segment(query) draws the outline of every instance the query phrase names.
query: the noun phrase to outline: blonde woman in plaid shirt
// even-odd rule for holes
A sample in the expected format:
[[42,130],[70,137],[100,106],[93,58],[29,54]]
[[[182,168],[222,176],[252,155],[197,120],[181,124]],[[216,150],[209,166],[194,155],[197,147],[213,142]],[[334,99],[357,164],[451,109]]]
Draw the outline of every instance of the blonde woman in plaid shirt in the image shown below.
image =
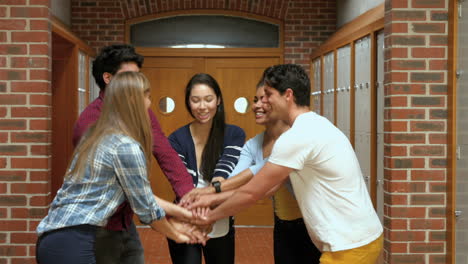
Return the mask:
[[149,97],[149,82],[143,74],[135,72],[124,72],[116,75],[107,88],[101,116],[95,124],[88,131],[76,148],[62,185],[51,205],[48,214],[37,227],[39,238],[37,248],[37,259],[40,264],[59,263],[75,264],[84,263],[96,263],[94,244],[97,228],[105,226],[109,218],[123,201],[127,200],[142,223],[149,225],[155,230],[178,242],[204,242],[203,233],[191,232],[193,228],[174,219],[166,219],[166,214],[187,220],[192,217],[190,212],[178,206],[160,199],[153,195],[148,178],[152,145],[152,138],[148,110],[151,103]]

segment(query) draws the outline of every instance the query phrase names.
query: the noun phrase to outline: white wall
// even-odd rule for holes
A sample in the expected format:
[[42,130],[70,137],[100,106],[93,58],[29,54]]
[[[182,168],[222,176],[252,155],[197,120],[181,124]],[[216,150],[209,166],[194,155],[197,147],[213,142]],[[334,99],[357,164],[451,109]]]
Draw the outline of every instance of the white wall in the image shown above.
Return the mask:
[[385,2],[382,0],[337,0],[337,28],[339,28],[345,24],[351,21],[360,15],[373,8]]
[[52,14],[58,18],[62,22],[69,26],[71,26],[71,0],[52,0],[52,11],[51,9]]

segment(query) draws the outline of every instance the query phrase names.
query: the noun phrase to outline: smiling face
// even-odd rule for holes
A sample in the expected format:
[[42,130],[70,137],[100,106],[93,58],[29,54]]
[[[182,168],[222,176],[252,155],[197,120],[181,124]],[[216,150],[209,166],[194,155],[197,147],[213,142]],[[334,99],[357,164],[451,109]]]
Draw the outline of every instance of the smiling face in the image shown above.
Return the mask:
[[213,89],[205,84],[195,84],[192,88],[190,93],[189,102],[190,108],[192,115],[196,120],[198,122],[203,124],[212,122],[214,116],[215,116],[219,102],[219,101]]
[[256,91],[256,95],[254,97],[252,106],[252,110],[255,115],[255,118],[256,124],[263,125],[264,125],[269,121],[270,117],[271,107],[268,103],[263,103],[263,99],[265,95],[264,86],[260,86]]
[[269,118],[277,120],[277,119],[285,121],[287,120],[288,112],[287,102],[286,98],[286,94],[281,95],[278,90],[268,86],[264,87],[265,94],[263,98],[262,97],[262,102],[265,104],[269,104],[271,109],[269,114]]

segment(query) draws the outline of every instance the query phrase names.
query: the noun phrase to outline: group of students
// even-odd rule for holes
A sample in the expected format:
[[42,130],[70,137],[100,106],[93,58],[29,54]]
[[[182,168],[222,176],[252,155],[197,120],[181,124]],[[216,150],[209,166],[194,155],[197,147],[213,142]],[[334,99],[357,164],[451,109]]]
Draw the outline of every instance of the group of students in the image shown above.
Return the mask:
[[[190,78],[185,89],[185,105],[194,120],[175,131],[166,139],[150,106],[150,83],[140,71],[144,59],[129,45],[112,45],[102,49],[93,63],[93,75],[101,91],[98,98],[82,112],[75,126],[73,138],[75,150],[65,175],[63,184],[50,206],[48,214],[37,227],[38,238],[36,250],[37,261],[41,264],[62,263],[72,264],[91,263],[144,263],[143,248],[132,218],[135,213],[140,221],[167,237],[172,262],[176,264],[202,264],[202,256],[207,264],[234,264],[235,240],[232,215],[266,196],[273,196],[275,218],[274,235],[274,263],[375,263],[382,248],[382,227],[370,201],[354,152],[346,137],[326,119],[310,111],[310,81],[301,66],[289,64],[272,66],[266,69],[257,87],[252,106],[256,123],[265,127],[264,131],[245,143],[245,133],[241,128],[226,123],[222,93],[217,81],[209,74],[199,73]],[[175,203],[159,198],[152,193],[149,180],[152,153],[176,194]]]

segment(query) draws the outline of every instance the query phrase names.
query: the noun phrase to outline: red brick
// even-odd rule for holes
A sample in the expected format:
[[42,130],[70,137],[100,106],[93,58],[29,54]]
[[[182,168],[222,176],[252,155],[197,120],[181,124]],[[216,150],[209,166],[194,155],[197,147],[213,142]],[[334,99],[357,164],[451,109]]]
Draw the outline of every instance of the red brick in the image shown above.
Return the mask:
[[29,129],[32,130],[36,131],[41,130],[51,130],[51,120],[49,119],[41,119],[39,120],[29,120]]
[[390,29],[392,33],[408,33],[408,23],[391,23],[390,26],[391,27]]
[[11,85],[12,92],[20,92],[33,93],[37,93],[50,92],[50,83],[48,82],[12,82]]
[[49,158],[11,158],[11,168],[15,168],[34,169],[48,169],[49,167]]
[[50,108],[48,107],[12,107],[11,112],[11,116],[14,117],[50,117]]
[[443,219],[411,219],[410,222],[410,228],[413,230],[441,230],[445,229],[445,220]]
[[48,210],[45,206],[44,208],[11,208],[11,212],[12,218],[26,218],[24,219],[33,218],[42,218],[46,215],[47,215]]
[[429,162],[430,168],[446,168],[447,166],[447,160],[443,158],[432,158],[434,159],[430,159]]
[[402,146],[386,145],[388,146],[384,146],[384,151],[385,155],[390,156],[407,156],[407,146]]
[[2,5],[24,5],[26,4],[26,0],[1,0],[0,3]]
[[[3,220],[2,223],[2,225],[0,225],[0,231],[22,231],[27,230],[27,221],[25,220]],[[1,246],[0,249],[1,251]]]
[[407,132],[408,130],[408,121],[385,121],[384,124],[384,131],[389,132]]
[[437,192],[441,193],[445,193],[447,191],[447,187],[446,183],[429,183],[429,189],[431,193],[437,193]]
[[447,254],[432,254],[430,255],[429,256],[429,263],[432,264],[444,264],[448,263],[448,261],[446,255]]
[[399,253],[407,253],[407,251],[408,243],[387,243],[385,247],[389,252],[392,252],[392,254]]
[[402,83],[408,82],[408,73],[406,72],[388,72],[386,73],[385,74],[385,78],[390,82],[404,82]]
[[44,19],[36,19],[32,20],[31,18],[30,23],[30,29],[33,30],[50,30],[50,24],[48,20]]
[[49,54],[50,49],[48,45],[42,44],[30,44],[29,47],[29,54],[34,55],[45,55]]
[[32,145],[30,149],[31,153],[31,155],[38,156],[46,156],[51,154],[51,146],[49,145]]
[[18,244],[29,244],[34,243],[37,239],[37,234],[36,234],[33,232],[22,233],[14,232],[15,233],[11,233],[11,243]]
[[35,70],[31,69],[30,72],[30,80],[51,80],[51,71],[47,70]]
[[3,119],[1,120],[0,121],[0,130],[25,130],[26,128],[26,120],[22,119]]
[[27,150],[26,146],[22,145],[14,145],[8,144],[10,145],[0,145],[0,156],[23,156],[27,155]]
[[26,198],[24,195],[22,196],[6,195],[8,196],[0,196],[0,206],[26,206]]
[[49,62],[48,58],[40,57],[14,57],[12,58],[11,59],[11,67],[14,68],[48,68],[49,64]]
[[383,52],[387,53],[385,55],[385,57],[396,59],[394,58],[408,58],[408,48],[392,47],[390,47]]
[[[0,208],[0,218],[6,218],[8,213],[7,212],[7,208]],[[0,237],[0,244],[3,243],[1,239],[1,234]]]
[[[0,256],[25,256],[27,253],[27,248],[26,246],[12,245],[0,245]],[[1,224],[0,226],[0,230],[2,228]],[[22,230],[17,230],[20,231]]]
[[448,140],[448,135],[446,134],[430,134],[429,137],[429,143],[432,144],[447,144]]
[[42,194],[46,193],[50,190],[50,186],[49,183],[12,183],[10,187],[11,188],[11,192],[15,194]]
[[387,166],[392,168],[403,169],[420,168],[424,168],[425,162],[423,158],[385,158]]
[[426,64],[424,60],[391,60],[391,66],[392,70],[397,70],[395,71],[402,70],[425,70],[426,68]]
[[0,47],[0,54],[3,55],[23,55],[27,54],[27,45],[21,44],[1,44]]
[[431,242],[429,243],[410,243],[410,252],[413,253],[444,253],[444,243],[439,243]]
[[447,60],[430,60],[429,63],[429,70],[446,70],[448,69],[447,64]]
[[444,81],[444,73],[442,72],[413,72],[410,74],[410,78],[411,82],[415,82],[434,83],[443,83]]
[[385,112],[385,118],[388,119],[425,119],[425,113],[424,109],[386,109]]
[[411,105],[414,107],[444,107],[445,105],[445,97],[437,96],[413,96],[411,99]]
[[23,94],[5,94],[7,95],[2,95],[0,98],[0,105],[22,105],[26,104],[26,96]]
[[0,168],[6,168],[7,164],[7,159],[5,158],[0,158]]
[[18,181],[25,181],[26,177],[26,172],[24,171],[14,171],[0,170],[0,181],[5,181],[9,182]]
[[414,58],[445,58],[446,56],[446,49],[444,48],[436,48],[432,47],[430,48],[426,48],[416,47],[418,48],[413,48],[411,49],[411,53]]
[[430,87],[430,94],[433,95],[446,95],[448,92],[448,88],[446,84],[431,84]]
[[45,7],[11,7],[10,10],[11,17],[35,18],[40,18],[38,17],[47,18],[49,14],[49,10]]
[[0,79],[3,80],[26,80],[26,70],[14,69],[0,69]]
[[47,206],[50,204],[51,200],[50,194],[46,196],[42,195],[40,196],[33,196],[29,198],[29,205],[32,206]]
[[388,133],[384,135],[385,139],[385,142],[393,144],[410,144],[425,143],[425,134],[419,133]]
[[6,133],[0,132],[0,143],[7,143],[8,139],[8,133]]
[[390,231],[389,238],[389,240],[394,241],[401,241],[399,242],[406,241],[424,241],[425,239],[425,232],[423,231]]
[[22,19],[6,19],[4,20],[0,20],[0,30],[24,30],[26,27],[26,20]]
[[445,170],[412,170],[411,173],[411,180],[422,181],[445,181],[445,177],[446,173]]
[[425,85],[421,84],[392,84],[387,87],[389,87],[388,91],[388,95],[399,95],[399,94],[407,96],[407,95],[411,95],[420,94],[422,95],[426,93],[426,89]]
[[51,178],[50,171],[31,171],[30,174],[30,181],[34,182],[35,181],[50,181]]
[[30,0],[30,5],[43,5],[49,7],[50,7],[51,3],[51,1],[49,0]]
[[412,6],[412,8],[420,8],[424,9],[431,8],[445,8],[445,5],[446,1],[444,0],[433,0],[429,1],[425,0],[411,0]]
[[408,226],[408,221],[407,219],[403,219],[387,218],[388,217],[384,218],[384,225],[388,228],[392,230],[407,230]]
[[6,194],[7,190],[7,184],[5,183],[0,183],[0,194]]
[[410,121],[411,132],[412,131],[417,131],[415,132],[426,131],[431,131],[440,132],[445,131],[445,122],[439,121]]
[[445,196],[442,194],[414,194],[410,196],[410,204],[413,205],[445,205]]
[[408,106],[408,97],[406,96],[393,96],[391,97],[386,97],[385,100],[385,106],[388,107],[404,107]]
[[391,204],[392,206],[397,205],[408,205],[408,196],[407,194],[403,194],[399,195],[400,194],[391,193],[393,194],[384,194],[384,203],[387,204]]
[[7,11],[6,7],[0,7],[0,17],[6,17],[6,11]]
[[39,105],[50,106],[52,102],[51,101],[51,95],[45,94],[32,94],[29,96],[30,100],[29,101],[30,105]]
[[426,20],[426,16],[425,12],[417,10],[418,11],[412,10],[406,10],[402,9],[404,10],[391,10],[391,21],[422,21]]
[[12,37],[12,42],[27,42],[25,43],[34,42],[32,43],[39,42],[49,42],[50,33],[45,31],[43,32],[33,31],[29,31],[31,32],[13,32],[11,33]]
[[414,23],[412,24],[413,28],[413,32],[418,33],[445,33],[445,23]]
[[50,132],[12,132],[11,135],[11,142],[36,143],[49,143],[50,139]]

